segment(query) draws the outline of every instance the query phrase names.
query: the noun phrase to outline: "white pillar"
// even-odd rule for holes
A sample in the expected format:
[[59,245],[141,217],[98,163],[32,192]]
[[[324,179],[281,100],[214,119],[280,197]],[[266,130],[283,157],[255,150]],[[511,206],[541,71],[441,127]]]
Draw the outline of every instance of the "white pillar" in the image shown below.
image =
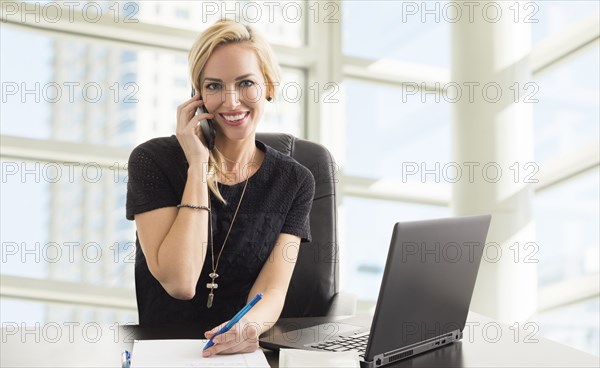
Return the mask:
[[[471,305],[472,310],[511,324],[526,319],[537,310],[537,264],[527,262],[527,254],[534,262],[536,245],[531,209],[532,187],[525,180],[525,175],[534,173],[532,104],[523,102],[526,91],[525,84],[533,81],[528,59],[531,46],[530,24],[524,22],[523,3],[517,3],[520,8],[518,18],[514,2],[453,2],[453,6],[462,9],[461,19],[452,25],[452,80],[461,87],[462,95],[453,106],[452,126],[453,160],[464,168],[462,179],[454,184],[452,205],[455,215],[486,213],[493,214],[487,241],[487,252],[482,261]],[[501,170],[501,176],[497,178],[497,170]]]

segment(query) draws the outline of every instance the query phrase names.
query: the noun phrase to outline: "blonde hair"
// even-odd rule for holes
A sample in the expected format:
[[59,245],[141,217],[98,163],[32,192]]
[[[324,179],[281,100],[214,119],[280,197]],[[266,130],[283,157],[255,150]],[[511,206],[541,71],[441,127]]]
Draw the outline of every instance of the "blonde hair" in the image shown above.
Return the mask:
[[[201,91],[200,82],[206,63],[216,48],[223,45],[236,43],[245,45],[255,51],[266,85],[266,97],[273,99],[275,95],[275,88],[281,78],[280,68],[270,46],[264,38],[251,26],[242,24],[230,19],[221,19],[201,33],[190,50],[188,58],[191,79],[194,87],[197,91]],[[217,181],[218,175],[222,174],[222,166],[224,159],[217,149],[210,151],[207,182],[209,189],[221,202],[226,203],[218,188]]]

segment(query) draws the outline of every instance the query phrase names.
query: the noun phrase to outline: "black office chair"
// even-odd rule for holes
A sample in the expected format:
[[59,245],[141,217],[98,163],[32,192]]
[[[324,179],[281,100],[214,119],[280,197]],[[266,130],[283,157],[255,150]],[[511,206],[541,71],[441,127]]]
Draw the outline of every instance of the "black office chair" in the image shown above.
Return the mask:
[[337,167],[331,154],[324,146],[286,134],[278,133],[256,133],[256,139],[293,158],[311,171],[315,179],[315,193],[310,214],[310,222],[312,241],[308,243],[302,243],[281,316],[281,318],[292,317],[315,317],[329,315],[347,315],[354,314],[354,298],[346,294],[342,299],[339,294],[339,267],[337,229],[336,194],[336,177]]

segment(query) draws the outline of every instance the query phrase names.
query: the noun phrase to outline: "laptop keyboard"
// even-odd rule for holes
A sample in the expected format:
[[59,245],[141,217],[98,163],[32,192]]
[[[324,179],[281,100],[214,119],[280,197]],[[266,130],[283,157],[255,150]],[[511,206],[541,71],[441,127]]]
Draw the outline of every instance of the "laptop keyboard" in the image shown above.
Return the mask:
[[333,340],[329,340],[311,345],[312,348],[328,351],[332,351],[337,352],[344,351],[355,350],[359,351],[361,357],[365,356],[364,355],[369,337],[369,333],[362,335],[355,335]]

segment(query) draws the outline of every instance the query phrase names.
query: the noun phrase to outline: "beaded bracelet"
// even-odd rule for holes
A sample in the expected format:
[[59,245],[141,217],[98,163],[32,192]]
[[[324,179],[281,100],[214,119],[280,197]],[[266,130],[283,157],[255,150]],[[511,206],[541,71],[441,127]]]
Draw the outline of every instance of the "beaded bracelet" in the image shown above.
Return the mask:
[[198,209],[205,210],[209,212],[211,212],[211,211],[210,207],[205,206],[201,205],[182,204],[180,204],[176,206],[178,207],[176,208],[185,208]]

